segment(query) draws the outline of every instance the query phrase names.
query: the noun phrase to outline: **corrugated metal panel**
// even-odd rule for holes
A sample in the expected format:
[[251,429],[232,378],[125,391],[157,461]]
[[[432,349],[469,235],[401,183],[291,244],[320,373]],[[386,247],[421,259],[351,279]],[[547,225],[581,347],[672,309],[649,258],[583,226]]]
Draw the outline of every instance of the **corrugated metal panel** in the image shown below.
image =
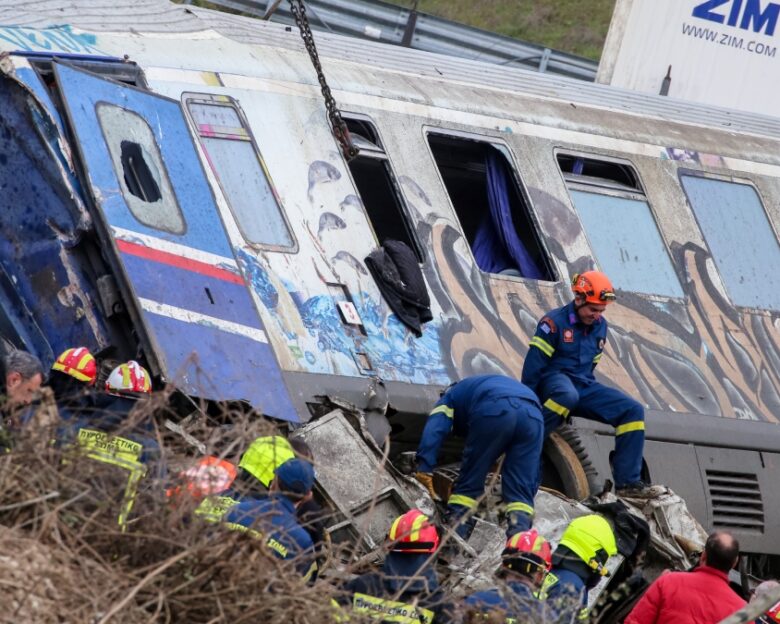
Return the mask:
[[[775,138],[780,136],[780,119],[714,107],[694,104],[672,98],[649,95],[557,76],[431,53],[359,39],[319,32],[315,38],[326,68],[329,63],[347,62],[411,75],[431,77],[437,81],[518,92],[526,95],[656,118],[668,121],[723,129]],[[185,33],[214,29],[224,36],[242,43],[271,46],[304,52],[300,38],[289,26],[210,10],[173,4],[163,0],[143,0],[137,4],[117,5],[106,0],[33,0],[21,8],[16,0],[0,0],[0,24],[46,26],[66,24],[95,32],[111,32]],[[423,92],[428,86],[420,83],[417,87]],[[315,84],[315,75],[311,73],[311,84]],[[435,91],[438,85],[432,84],[430,88]]]
[[[409,48],[485,62],[518,67],[557,74],[593,82],[599,65],[595,61],[447,20],[424,13],[412,13],[409,9],[378,0],[307,0],[307,12],[313,29],[349,36],[365,38],[401,46],[405,36],[409,37]],[[240,11],[259,18],[265,15],[274,0],[210,0],[216,6]],[[287,2],[282,2],[273,14],[271,20],[292,25],[294,21]],[[407,32],[411,17],[413,27]],[[184,4],[192,4],[192,0],[184,0]]]

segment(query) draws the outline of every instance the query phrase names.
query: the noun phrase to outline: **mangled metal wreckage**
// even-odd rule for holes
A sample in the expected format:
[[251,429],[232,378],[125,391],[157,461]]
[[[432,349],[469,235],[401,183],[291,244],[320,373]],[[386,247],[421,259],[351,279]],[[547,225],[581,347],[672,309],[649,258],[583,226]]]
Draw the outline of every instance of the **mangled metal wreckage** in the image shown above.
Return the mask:
[[[155,0],[143,0],[121,8],[110,0],[0,2],[0,229],[0,331],[7,342],[34,352],[48,364],[64,349],[83,344],[106,360],[142,359],[156,378],[205,401],[240,400],[271,417],[298,425],[329,411],[325,397],[357,406],[375,437],[391,436],[389,459],[400,465],[403,452],[414,449],[426,416],[442,388],[469,375],[494,371],[518,377],[536,319],[569,298],[568,276],[596,264],[614,277],[620,297],[610,310],[611,335],[596,375],[645,403],[647,410],[646,476],[678,491],[705,526],[732,529],[746,550],[746,572],[761,578],[780,570],[780,526],[770,520],[778,516],[780,447],[780,307],[777,265],[780,194],[778,122],[701,107],[645,96],[628,97],[601,86],[326,35],[316,37],[322,66],[361,154],[348,162],[333,135],[315,71],[298,35],[283,26]],[[321,488],[342,516],[333,534],[360,538],[368,551],[382,541],[384,519],[399,509],[429,503],[418,489],[343,426],[344,453],[324,455]],[[575,425],[547,443],[543,484],[579,501],[600,490],[610,473],[612,429],[574,416]],[[486,214],[486,157],[501,161],[513,199],[513,222],[542,276],[526,277],[516,268],[496,273],[472,247],[479,214]],[[386,239],[404,240],[416,255],[431,305],[423,326],[403,323],[363,261]],[[681,566],[701,537],[679,511],[645,509],[657,526],[656,554]],[[352,453],[372,477],[367,490],[348,489],[327,471]],[[728,222],[728,233],[702,209],[734,195],[741,202],[740,218]],[[583,508],[546,493],[540,495],[538,520],[561,513],[560,523]],[[480,557],[460,565],[465,582],[490,565]],[[330,431],[341,420],[319,417],[299,434]],[[458,446],[444,446],[445,461],[459,457]],[[576,157],[588,165],[587,176],[571,165]],[[455,470],[442,469],[439,480],[451,480]],[[615,207],[607,219],[593,210]]]
[[[416,480],[404,474],[388,460],[387,449],[380,448],[365,427],[363,415],[353,407],[345,405],[294,431],[292,435],[304,439],[311,449],[317,467],[317,484],[320,496],[332,512],[332,520],[327,529],[334,544],[349,545],[347,552],[363,561],[380,560],[383,555],[388,527],[396,517],[411,508],[417,508],[434,517],[438,514],[437,504]],[[619,553],[608,562],[609,574],[589,593],[588,604],[593,622],[619,622],[650,581],[666,569],[684,570],[690,568],[704,548],[707,533],[689,511],[684,501],[670,490],[651,500],[622,499],[625,506],[611,492],[592,497],[583,504],[554,490],[541,489],[536,498],[534,525],[553,545],[557,544],[570,521],[577,517],[598,511],[609,517],[618,509],[624,509],[649,524],[649,540],[639,544],[640,536],[630,533],[618,537]],[[498,524],[497,509],[489,496],[467,542],[463,542],[454,532],[447,532],[447,539],[457,543],[446,563],[447,586],[454,597],[493,586],[505,540],[505,529]],[[453,474],[439,472],[442,500]],[[491,474],[492,487],[500,489],[500,477]],[[337,568],[327,574],[340,576]]]

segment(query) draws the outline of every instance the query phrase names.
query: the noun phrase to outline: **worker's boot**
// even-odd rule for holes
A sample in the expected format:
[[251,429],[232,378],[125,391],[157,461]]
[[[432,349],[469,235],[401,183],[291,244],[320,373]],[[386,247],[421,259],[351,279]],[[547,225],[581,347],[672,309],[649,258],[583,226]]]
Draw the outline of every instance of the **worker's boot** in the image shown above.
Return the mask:
[[642,481],[641,481],[616,488],[615,494],[619,497],[623,498],[644,499],[653,499],[668,493],[668,488],[661,485],[652,485]]
[[447,510],[444,514],[444,522],[454,530],[464,541],[468,541],[476,523],[475,518],[469,513],[470,509],[466,507],[458,505],[447,506]]
[[507,522],[507,528],[506,532],[507,538],[511,537],[516,534],[529,530],[531,528],[533,519],[532,516],[521,511],[511,511],[506,514]]

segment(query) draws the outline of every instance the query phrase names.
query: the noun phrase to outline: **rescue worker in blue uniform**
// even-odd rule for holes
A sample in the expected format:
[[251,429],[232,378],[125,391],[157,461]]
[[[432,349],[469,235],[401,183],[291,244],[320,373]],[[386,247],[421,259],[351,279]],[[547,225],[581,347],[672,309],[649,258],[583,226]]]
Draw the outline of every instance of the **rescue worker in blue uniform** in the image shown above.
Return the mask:
[[616,299],[611,283],[605,275],[597,271],[589,271],[573,277],[574,301],[545,315],[539,322],[523,366],[522,382],[536,392],[542,404],[545,424],[545,437],[569,419],[571,414],[612,425],[615,429],[615,451],[613,465],[613,473],[618,494],[640,496],[652,490],[641,479],[645,433],[644,408],[640,403],[616,389],[603,385],[595,380],[594,370],[602,356],[607,337],[607,322],[602,316],[608,304]]
[[[452,610],[439,586],[438,578],[433,568],[433,557],[439,545],[440,537],[437,529],[426,515],[417,509],[412,509],[394,520],[388,533],[387,544],[389,551],[384,560],[380,571],[364,574],[346,583],[337,602],[343,607],[349,606],[353,614],[377,621],[412,624],[427,624],[452,621]],[[350,621],[349,617],[335,616],[335,621]]]
[[474,525],[468,518],[476,508],[483,493],[488,472],[501,455],[505,455],[502,471],[502,491],[508,523],[507,536],[530,529],[534,511],[534,497],[538,488],[540,459],[543,441],[543,420],[538,399],[531,390],[516,380],[500,375],[485,375],[466,378],[450,387],[439,400],[428,417],[417,452],[417,478],[433,496],[432,472],[437,463],[440,447],[450,433],[466,438],[460,472],[448,501],[447,522],[456,529],[460,536],[467,539]]
[[153,479],[162,480],[165,475],[165,466],[161,459],[159,444],[155,438],[151,418],[145,415],[133,422],[131,413],[141,400],[151,394],[151,379],[147,369],[132,360],[116,367],[106,379],[104,395],[94,395],[95,408],[82,405],[78,410],[72,402],[68,407],[68,414],[58,430],[56,444],[64,449],[63,462],[68,465],[79,457],[103,464],[102,470],[95,472],[89,479],[95,479],[94,491],[100,494],[111,491],[115,492],[119,501],[118,523],[122,531],[127,531],[129,518],[137,500],[142,480],[149,485]]
[[577,614],[577,619],[586,620],[588,616],[587,607],[588,592],[598,584],[602,577],[610,575],[606,565],[610,557],[617,554],[617,543],[612,527],[606,519],[595,513],[576,518],[568,525],[552,557],[552,568],[545,579],[540,595],[557,615],[556,621],[572,621],[570,615]]
[[466,612],[477,616],[477,621],[488,618],[492,613],[500,613],[508,620],[519,624],[549,621],[544,612],[544,603],[540,600],[538,595],[545,577],[552,565],[552,549],[549,543],[534,529],[510,536],[502,553],[502,564],[497,575],[505,581],[503,589],[493,588],[473,593],[463,599]]
[[302,459],[289,459],[276,468],[274,477],[267,492],[251,471],[256,467],[242,457],[241,470],[232,488],[219,495],[205,498],[195,510],[195,515],[208,522],[217,523],[229,530],[243,533],[262,542],[275,557],[291,564],[304,580],[312,582],[316,579],[317,569],[314,546],[311,538],[296,518],[296,508],[311,496],[315,478],[313,464]]

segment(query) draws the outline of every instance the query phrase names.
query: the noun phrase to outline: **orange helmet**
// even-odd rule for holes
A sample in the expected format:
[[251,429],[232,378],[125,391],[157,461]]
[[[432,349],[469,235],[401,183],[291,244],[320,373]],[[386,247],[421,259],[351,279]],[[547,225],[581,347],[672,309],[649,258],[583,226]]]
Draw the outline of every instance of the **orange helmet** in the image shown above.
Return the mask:
[[58,371],[70,376],[88,385],[93,385],[97,377],[97,367],[95,358],[86,347],[69,348],[61,353],[52,366],[52,370]]
[[151,393],[151,381],[148,371],[134,360],[131,360],[118,366],[111,372],[106,381],[105,388],[107,393],[117,396],[125,396],[129,394],[147,394]]
[[432,553],[437,550],[439,543],[439,534],[437,529],[431,522],[429,518],[418,509],[413,509],[396,518],[392,525],[388,534],[388,538],[391,542],[390,550],[409,553]]
[[576,294],[583,295],[586,303],[590,303],[598,305],[606,305],[617,299],[610,281],[604,273],[597,271],[588,271],[583,273],[574,275],[572,279],[572,291]]
[[552,566],[552,549],[550,543],[538,533],[536,528],[513,535],[509,538],[502,554],[503,566],[514,571],[529,574],[536,571],[536,568],[542,568],[549,571]]
[[230,488],[237,475],[237,467],[229,461],[215,456],[207,456],[200,459],[195,465],[188,468],[179,475],[185,484],[166,490],[167,497],[177,497],[184,491],[188,492],[193,498],[198,499],[220,493]]

